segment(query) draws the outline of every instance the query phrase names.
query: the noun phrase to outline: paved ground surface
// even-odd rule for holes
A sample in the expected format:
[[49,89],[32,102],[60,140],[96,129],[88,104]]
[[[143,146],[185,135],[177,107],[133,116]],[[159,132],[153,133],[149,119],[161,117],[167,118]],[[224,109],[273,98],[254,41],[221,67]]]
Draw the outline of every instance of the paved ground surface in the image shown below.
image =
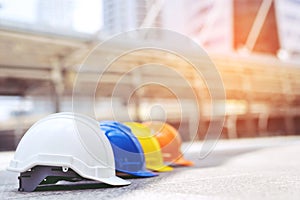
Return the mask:
[[47,191],[39,191],[28,193],[22,193],[17,191],[17,174],[5,171],[4,169],[13,155],[13,152],[4,152],[0,153],[0,199],[80,199],[171,199],[260,199],[300,199],[300,137],[274,137],[270,138],[249,139],[220,141],[213,152],[213,153],[204,159],[199,159],[199,154],[202,143],[193,143],[186,153],[186,157],[195,161],[197,166],[186,168],[177,168],[172,172],[160,174],[160,176],[154,178],[140,179],[129,179],[133,182],[130,186],[120,187],[108,187],[102,184],[93,184],[77,186],[60,186],[48,188]]

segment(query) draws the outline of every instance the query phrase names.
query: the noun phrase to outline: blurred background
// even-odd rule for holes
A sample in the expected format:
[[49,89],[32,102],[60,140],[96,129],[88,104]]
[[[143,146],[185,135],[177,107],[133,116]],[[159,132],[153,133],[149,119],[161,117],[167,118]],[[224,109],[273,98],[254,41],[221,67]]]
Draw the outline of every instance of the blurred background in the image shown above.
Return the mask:
[[[72,92],[77,73],[83,60],[95,46],[119,33],[144,27],[158,27],[178,32],[190,38],[205,49],[216,66],[223,81],[227,100],[221,99],[216,104],[227,107],[225,114],[220,112],[225,118],[221,138],[260,137],[279,135],[299,135],[300,131],[300,0],[133,0],[129,1],[115,0],[0,0],[0,151],[15,149],[21,137],[31,125],[39,119],[51,113],[63,111],[72,111]],[[184,129],[180,133],[184,141],[192,140],[196,134],[196,139],[203,140],[208,126],[211,122],[210,115],[211,98],[204,78],[197,75],[190,64],[171,54],[154,51],[138,51],[130,54],[116,61],[105,74],[96,91],[95,98],[95,112],[98,120],[114,119],[111,103],[112,97],[119,120],[127,120],[124,113],[129,113],[132,119],[138,121],[153,119],[166,120],[177,128],[180,124]],[[119,86],[123,92],[112,95],[114,87],[122,74],[135,66],[153,62],[165,64],[177,70],[190,84],[189,86],[179,83],[175,75],[166,71],[142,70],[137,73],[126,73],[127,78]],[[91,69],[83,72],[84,77],[81,81],[82,93],[79,94],[82,99],[81,113],[85,113],[85,91],[97,81],[99,76]],[[157,81],[163,80],[169,83],[169,88],[156,84],[139,87],[128,101],[126,91],[139,86],[139,80],[147,79]],[[110,48],[100,51],[100,55],[113,55],[115,50],[131,44],[119,42]],[[200,125],[197,133],[192,133],[190,126],[195,123]],[[106,66],[97,66],[97,58],[90,60],[91,64],[101,68]],[[164,42],[163,35],[157,35],[157,42]],[[200,108],[200,113],[195,112],[195,105]],[[180,96],[180,106],[175,96]],[[203,59],[199,56],[199,63]]]

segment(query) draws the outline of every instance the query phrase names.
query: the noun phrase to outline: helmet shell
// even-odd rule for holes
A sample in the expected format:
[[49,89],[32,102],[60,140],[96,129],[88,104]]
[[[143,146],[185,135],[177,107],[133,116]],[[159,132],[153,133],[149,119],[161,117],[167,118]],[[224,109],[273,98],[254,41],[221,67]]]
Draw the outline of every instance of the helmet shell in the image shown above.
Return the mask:
[[18,145],[13,159],[10,164],[7,170],[19,172],[25,172],[35,166],[59,166],[71,168],[73,170],[81,176],[85,178],[103,182],[112,185],[128,185],[130,182],[115,176],[115,166],[112,148],[109,141],[101,131],[96,120],[83,115],[72,113],[64,113],[52,114],[36,122],[25,134]]
[[100,127],[110,141],[114,154],[116,169],[117,171],[128,174],[140,177],[150,177],[157,176],[157,174],[147,170],[145,164],[145,159],[143,150],[138,140],[131,131],[130,128],[118,122],[114,121],[100,121]]
[[161,151],[160,146],[156,138],[151,134],[150,129],[146,126],[140,123],[134,122],[127,122],[124,124],[131,128],[132,133],[136,136],[140,143],[143,149],[145,155],[146,163],[146,168],[147,168],[154,171],[163,172],[170,171],[174,168],[164,165]]

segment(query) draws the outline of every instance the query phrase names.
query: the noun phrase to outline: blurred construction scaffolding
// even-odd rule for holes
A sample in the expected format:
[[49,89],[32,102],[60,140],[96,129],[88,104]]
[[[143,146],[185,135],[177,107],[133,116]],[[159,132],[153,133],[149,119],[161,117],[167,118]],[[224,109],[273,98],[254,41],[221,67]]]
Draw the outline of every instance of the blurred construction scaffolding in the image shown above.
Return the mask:
[[[226,106],[225,122],[222,134],[222,138],[230,138],[296,134],[300,134],[300,31],[299,27],[300,17],[298,13],[300,2],[289,0],[284,1],[264,0],[207,0],[199,1],[185,0],[135,0],[131,1],[113,0],[84,0],[51,1],[33,0],[29,1],[1,0],[0,6],[0,150],[14,149],[25,131],[36,121],[47,114],[62,111],[72,111],[72,97],[74,83],[82,61],[95,46],[116,34],[138,28],[149,27],[165,28],[187,36],[205,48],[217,68],[223,81],[227,99],[216,102],[222,106]],[[192,140],[194,135],[189,128],[192,123],[199,124],[197,139],[203,139],[210,121],[210,93],[203,77],[199,76],[189,63],[170,53],[154,50],[140,50],[129,54],[115,61],[103,76],[95,94],[95,112],[98,120],[115,118],[110,103],[113,96],[120,120],[129,113],[133,120],[164,119],[177,127],[181,125],[187,128],[181,134],[184,140]],[[162,71],[141,70],[137,73],[128,72],[120,87],[122,92],[112,95],[118,79],[134,67],[150,63],[160,63],[178,71],[192,86],[181,85],[172,74]],[[81,72],[82,102],[81,112],[85,113],[85,92],[99,80],[95,70]],[[142,87],[135,92],[130,100],[126,99],[128,89],[139,87],[139,80],[166,81],[176,93],[175,95],[166,88],[156,84]],[[131,44],[125,41],[115,44],[108,49],[102,49],[94,55],[114,56],[115,50]],[[194,97],[191,90],[196,94],[201,113],[195,113]],[[98,67],[97,56],[89,60],[92,66]],[[181,96],[181,105],[179,106],[175,96]],[[163,42],[163,36],[157,36],[157,42]],[[205,59],[199,56],[197,62],[202,63]],[[199,115],[200,121],[195,121],[194,114]]]

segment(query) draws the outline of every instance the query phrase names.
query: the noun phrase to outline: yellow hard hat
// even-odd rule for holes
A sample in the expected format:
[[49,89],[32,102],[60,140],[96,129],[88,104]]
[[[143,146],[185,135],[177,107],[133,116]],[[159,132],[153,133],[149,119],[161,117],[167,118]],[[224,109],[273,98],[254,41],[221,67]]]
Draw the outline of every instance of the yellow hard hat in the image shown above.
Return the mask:
[[163,160],[162,153],[160,147],[160,146],[157,140],[151,133],[150,129],[146,126],[140,123],[134,122],[127,122],[123,124],[127,125],[131,129],[132,133],[136,136],[140,143],[143,149],[145,156],[146,164],[146,168],[147,168],[151,170],[159,172],[163,172],[172,171],[173,169],[174,168],[164,165]]

